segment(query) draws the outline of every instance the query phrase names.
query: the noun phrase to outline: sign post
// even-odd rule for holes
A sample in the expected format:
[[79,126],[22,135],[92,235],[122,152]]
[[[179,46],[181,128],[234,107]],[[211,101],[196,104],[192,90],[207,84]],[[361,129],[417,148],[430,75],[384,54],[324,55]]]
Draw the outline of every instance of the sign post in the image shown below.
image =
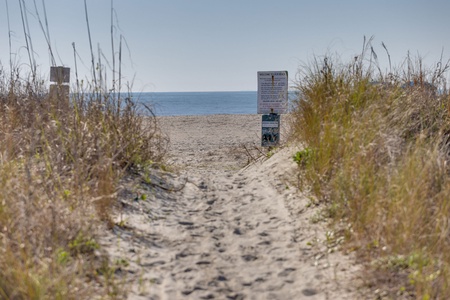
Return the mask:
[[280,114],[287,113],[288,105],[288,71],[263,71],[257,72],[258,78],[258,114],[262,114],[262,124],[261,145],[264,147],[269,147],[278,145],[280,140]]
[[66,104],[68,105],[69,101],[69,95],[70,89],[69,85],[70,81],[70,68],[62,67],[50,67],[50,81],[53,82],[50,86],[50,90],[49,93],[51,98],[58,100],[57,104],[61,107]]

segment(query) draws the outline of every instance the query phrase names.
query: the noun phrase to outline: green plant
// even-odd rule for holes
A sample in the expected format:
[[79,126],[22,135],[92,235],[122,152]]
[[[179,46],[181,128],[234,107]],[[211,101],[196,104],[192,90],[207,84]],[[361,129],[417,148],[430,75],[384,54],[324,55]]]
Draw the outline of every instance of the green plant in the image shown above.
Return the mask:
[[70,253],[62,249],[58,249],[56,252],[57,254],[57,262],[60,264],[65,264],[69,261],[70,257]]
[[83,254],[92,253],[97,249],[99,249],[99,245],[94,239],[87,237],[81,233],[79,233],[74,240],[70,241],[69,244],[69,248],[72,254],[72,255]]
[[304,166],[312,162],[313,158],[313,150],[310,148],[306,148],[302,150],[295,153],[294,157],[293,155],[293,160],[300,166]]

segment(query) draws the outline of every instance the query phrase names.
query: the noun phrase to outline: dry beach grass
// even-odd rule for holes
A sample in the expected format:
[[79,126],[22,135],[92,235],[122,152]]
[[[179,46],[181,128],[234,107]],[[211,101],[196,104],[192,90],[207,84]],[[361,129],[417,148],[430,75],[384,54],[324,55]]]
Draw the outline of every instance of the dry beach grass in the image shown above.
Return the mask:
[[304,181],[318,201],[327,204],[327,213],[335,222],[335,227],[349,242],[349,249],[356,250],[360,257],[367,262],[368,275],[366,284],[378,292],[378,297],[395,298],[443,299],[450,297],[450,256],[449,232],[448,221],[450,216],[449,145],[449,94],[445,74],[450,66],[443,61],[439,62],[434,69],[425,69],[420,58],[413,60],[409,55],[399,70],[384,74],[377,67],[376,58],[369,40],[362,53],[352,62],[345,64],[332,57],[327,57],[304,68],[298,87],[300,93],[295,114],[295,132],[306,147],[295,155]]
[[[75,82],[69,97],[63,93],[49,94],[46,80],[40,79],[32,45],[32,38],[27,18],[32,9],[26,6],[25,0],[19,2],[28,57],[28,64],[16,61],[11,44],[11,31],[8,17],[9,53],[9,69],[0,68],[0,288],[0,299],[71,299],[120,298],[124,296],[119,283],[114,278],[115,265],[111,263],[97,242],[98,233],[113,225],[111,213],[117,198],[117,182],[130,168],[160,160],[163,156],[166,140],[157,127],[154,118],[150,121],[142,118],[139,107],[122,92],[121,56],[122,37],[119,44],[117,65],[113,57],[111,74],[113,79],[111,88],[103,79],[108,71],[99,59],[96,69],[92,59],[92,79],[83,80],[78,77],[76,48],[74,43]],[[35,12],[48,46],[51,63],[55,65],[48,28],[44,29],[43,24],[48,24],[47,15],[42,21],[35,1]],[[115,58],[114,39],[112,35],[112,51]],[[85,0],[87,26],[89,31],[87,8]],[[8,1],[5,8],[8,15]]]
[[96,236],[101,226],[112,226],[110,213],[116,197],[116,183],[127,169],[147,161],[160,159],[166,142],[153,122],[144,122],[131,102],[123,106],[104,93],[80,93],[69,99],[48,95],[39,81],[4,78],[0,90],[0,244],[2,254],[0,258],[0,297],[6,299],[39,299],[50,297],[65,299],[90,298],[92,294],[116,296],[115,285],[111,276],[111,268],[99,251]]

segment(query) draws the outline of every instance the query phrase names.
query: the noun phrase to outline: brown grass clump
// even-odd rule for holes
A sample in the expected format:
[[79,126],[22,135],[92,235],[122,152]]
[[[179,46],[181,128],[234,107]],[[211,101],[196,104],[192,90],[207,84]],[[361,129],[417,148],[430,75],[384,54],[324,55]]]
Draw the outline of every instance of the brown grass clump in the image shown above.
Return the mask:
[[[62,83],[47,90],[47,83],[39,78],[27,16],[33,12],[33,20],[37,20],[48,47],[51,63],[55,67],[44,0],[42,4],[43,21],[36,1],[33,8],[27,7],[25,1],[18,1],[29,62],[21,66],[29,68],[28,73],[16,67],[20,63],[13,60],[8,2],[6,8],[9,36],[9,70],[4,70],[0,62],[0,299],[87,299],[122,298],[125,293],[120,284],[114,277],[115,270],[97,242],[99,229],[113,225],[110,213],[117,197],[118,181],[130,168],[145,166],[162,160],[168,140],[160,133],[153,112],[147,107],[141,108],[132,97],[131,93],[121,93],[122,83],[122,36],[117,50],[115,44],[114,6],[111,0],[111,37],[112,69],[108,69],[101,63],[100,47],[98,62],[94,61],[88,14],[87,2],[83,1],[91,53],[92,80],[79,80],[77,68],[77,51],[73,43],[76,80],[72,91]],[[107,87],[106,81],[108,70],[112,75],[111,87]]]
[[144,117],[137,105],[130,97],[122,99],[102,91],[73,93],[69,97],[47,94],[44,83],[27,79],[23,80],[18,76],[12,79],[3,77],[0,86],[0,249],[0,299],[88,299],[97,296],[108,295],[114,298],[119,296],[116,282],[112,281],[113,269],[102,254],[96,241],[97,230],[102,224],[111,225],[110,212],[115,200],[118,180],[129,168],[160,160],[163,154],[166,141],[159,131],[154,117]]
[[307,68],[297,86],[299,94],[295,112],[295,133],[305,145],[305,149],[296,154],[295,159],[299,164],[302,178],[308,182],[317,198],[327,204],[328,211],[349,241],[349,249],[354,249],[369,261],[374,275],[368,282],[378,284],[382,282],[392,298],[408,295],[426,299],[436,298],[445,299],[450,297],[450,226],[450,170],[449,166],[450,142],[449,96],[444,75],[449,66],[440,62],[435,70],[428,72],[424,70],[420,59],[415,63],[408,57],[403,66],[405,70],[383,76],[374,63],[376,56],[372,51],[369,58],[365,52],[348,65],[335,63],[328,57],[321,61],[316,60],[311,67]]

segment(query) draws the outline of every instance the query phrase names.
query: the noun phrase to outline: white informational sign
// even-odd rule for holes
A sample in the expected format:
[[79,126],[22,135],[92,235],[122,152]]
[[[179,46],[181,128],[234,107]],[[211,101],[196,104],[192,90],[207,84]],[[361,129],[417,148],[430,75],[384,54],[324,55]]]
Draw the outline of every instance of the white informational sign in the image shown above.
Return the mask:
[[258,114],[268,114],[273,113],[280,114],[287,113],[288,105],[288,71],[261,71],[257,72],[258,80],[258,95],[257,102],[258,106],[257,111]]

